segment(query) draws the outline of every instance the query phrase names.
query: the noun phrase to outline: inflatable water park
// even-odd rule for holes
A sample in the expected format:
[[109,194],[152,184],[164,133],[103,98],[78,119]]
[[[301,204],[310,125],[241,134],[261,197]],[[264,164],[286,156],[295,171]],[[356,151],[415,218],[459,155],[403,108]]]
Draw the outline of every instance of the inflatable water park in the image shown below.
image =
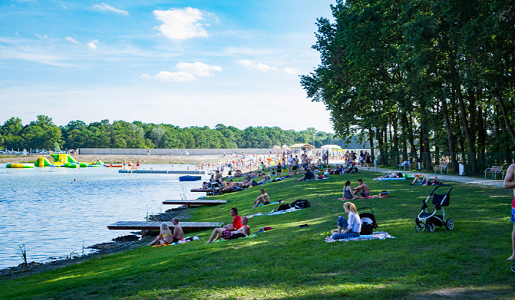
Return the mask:
[[59,167],[74,168],[97,167],[101,167],[105,164],[99,160],[93,163],[77,162],[74,158],[67,154],[50,154],[54,161],[52,164],[47,158],[43,157],[39,157],[33,164],[11,163],[6,165],[7,168],[23,168],[46,167]]

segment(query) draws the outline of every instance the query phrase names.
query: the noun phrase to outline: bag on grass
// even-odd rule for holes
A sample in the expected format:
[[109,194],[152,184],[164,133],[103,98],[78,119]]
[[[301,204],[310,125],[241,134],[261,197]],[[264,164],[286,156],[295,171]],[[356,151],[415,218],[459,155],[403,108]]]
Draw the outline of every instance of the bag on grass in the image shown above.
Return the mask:
[[288,204],[282,204],[282,206],[281,204],[277,210],[278,211],[287,210],[291,208],[292,207]]
[[298,209],[301,209],[310,207],[310,202],[308,200],[298,199],[292,203],[291,207],[294,207]]

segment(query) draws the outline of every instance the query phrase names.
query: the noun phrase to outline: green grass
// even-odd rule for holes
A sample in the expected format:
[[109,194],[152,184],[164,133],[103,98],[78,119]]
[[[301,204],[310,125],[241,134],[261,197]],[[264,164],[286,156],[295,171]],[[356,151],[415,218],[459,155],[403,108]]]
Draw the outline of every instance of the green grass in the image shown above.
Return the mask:
[[[227,241],[204,245],[212,230],[199,232],[203,240],[175,246],[157,248],[141,247],[131,251],[106,256],[63,268],[18,279],[0,282],[1,299],[279,299],[332,299],[336,298],[385,299],[394,298],[439,299],[445,296],[463,298],[514,298],[515,275],[510,270],[510,262],[505,260],[511,253],[511,236],[512,225],[509,220],[512,192],[503,189],[455,183],[447,213],[455,222],[455,228],[452,232],[438,226],[435,233],[417,233],[414,229],[414,219],[419,211],[422,200],[430,193],[431,187],[408,186],[409,181],[371,181],[379,174],[367,173],[333,176],[327,181],[295,182],[291,179],[263,186],[274,201],[281,199],[288,203],[300,198],[310,200],[311,207],[298,212],[275,216],[263,216],[251,218],[249,224],[253,232],[262,226],[271,226],[275,229],[262,234],[256,238]],[[344,214],[341,201],[335,199],[342,195],[343,182],[351,179],[354,187],[357,178],[363,178],[375,195],[385,189],[390,191],[390,199],[355,200],[357,207],[369,206],[373,208],[381,231],[387,231],[397,239],[327,243],[323,240],[336,225],[337,216]],[[254,199],[259,195],[259,187],[245,191],[216,197],[229,200],[227,205],[191,209],[192,221],[231,221],[229,211],[231,207],[238,207],[242,216],[260,212],[268,212],[279,205],[273,205],[251,209]],[[308,228],[298,228],[302,224],[309,224]]]

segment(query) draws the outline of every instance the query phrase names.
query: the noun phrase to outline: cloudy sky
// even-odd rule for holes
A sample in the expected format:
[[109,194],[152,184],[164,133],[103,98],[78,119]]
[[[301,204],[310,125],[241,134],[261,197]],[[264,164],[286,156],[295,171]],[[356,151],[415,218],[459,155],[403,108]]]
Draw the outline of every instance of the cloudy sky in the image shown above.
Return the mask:
[[57,125],[64,125],[73,120],[81,120],[88,123],[104,119],[174,124],[182,127],[207,125],[212,128],[219,123],[244,129],[249,126],[278,126],[284,129],[302,130],[314,126],[317,130],[332,132],[329,115],[323,104],[310,102],[300,84],[299,75],[311,72],[320,62],[319,53],[310,48],[315,42],[316,18],[331,16],[330,6],[334,1],[324,0],[194,1],[122,0],[88,1],[1,0],[0,5],[0,123],[13,116],[20,117],[25,125],[41,114],[51,116]]

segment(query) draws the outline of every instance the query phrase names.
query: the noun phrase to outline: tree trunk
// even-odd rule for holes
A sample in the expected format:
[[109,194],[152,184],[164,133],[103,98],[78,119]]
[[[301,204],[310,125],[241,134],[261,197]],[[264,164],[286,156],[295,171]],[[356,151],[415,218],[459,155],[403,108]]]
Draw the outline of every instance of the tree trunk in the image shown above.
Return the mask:
[[408,137],[411,148],[411,153],[412,157],[414,157],[416,163],[417,161],[418,163],[419,159],[414,141],[413,124],[411,117],[405,121],[407,121],[407,124],[409,119],[408,130]]
[[497,100],[503,116],[506,126],[512,138],[513,142],[514,144],[515,142],[515,133],[508,116],[506,108],[503,100],[501,96],[499,91],[497,89],[493,89],[492,92],[493,94]]
[[474,174],[476,173],[475,150],[475,140],[472,132],[469,126],[469,123],[467,118],[467,114],[463,97],[460,87],[459,86],[457,90],[456,90],[460,107],[461,117],[465,134],[469,148],[470,160],[471,173]]
[[444,123],[447,135],[449,151],[450,153],[452,169],[455,172],[459,171],[458,170],[458,163],[456,158],[455,147],[454,136],[452,131],[451,124],[449,118],[449,114],[446,100],[444,99],[442,102],[442,113],[444,117]]

